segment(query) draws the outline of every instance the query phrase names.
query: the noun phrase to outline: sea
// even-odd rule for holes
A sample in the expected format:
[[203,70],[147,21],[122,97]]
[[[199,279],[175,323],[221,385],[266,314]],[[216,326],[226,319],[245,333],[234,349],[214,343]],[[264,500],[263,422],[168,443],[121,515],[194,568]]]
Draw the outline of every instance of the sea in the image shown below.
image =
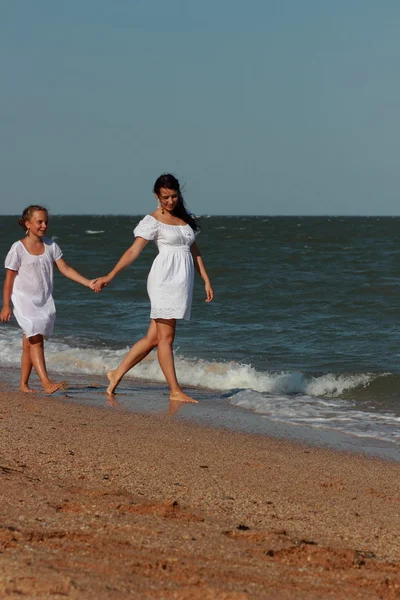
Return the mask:
[[[181,385],[202,403],[186,409],[193,415],[206,413],[210,422],[224,425],[224,418],[241,430],[250,422],[255,432],[277,433],[310,432],[304,437],[332,436],[370,447],[391,447],[393,456],[400,457],[400,217],[286,217],[206,216],[199,217],[202,231],[196,239],[213,283],[215,299],[206,304],[203,281],[197,276],[190,322],[178,321],[175,345],[176,369]],[[106,389],[105,371],[116,366],[132,344],[146,332],[149,322],[149,304],[145,279],[158,249],[150,242],[137,260],[98,295],[64,277],[55,268],[54,287],[57,315],[54,334],[46,344],[46,357],[50,376],[74,382],[69,396],[97,403]],[[143,215],[130,216],[98,215],[65,216],[53,215],[48,233],[61,246],[66,262],[91,279],[106,274],[133,241],[133,229]],[[166,407],[168,392],[155,352],[126,375],[119,389],[124,409],[135,410],[150,389],[153,406]],[[0,327],[0,360],[3,376],[13,372],[16,385],[20,355],[21,333],[15,320]],[[15,216],[3,216],[0,252],[4,258],[11,244],[24,235]]]

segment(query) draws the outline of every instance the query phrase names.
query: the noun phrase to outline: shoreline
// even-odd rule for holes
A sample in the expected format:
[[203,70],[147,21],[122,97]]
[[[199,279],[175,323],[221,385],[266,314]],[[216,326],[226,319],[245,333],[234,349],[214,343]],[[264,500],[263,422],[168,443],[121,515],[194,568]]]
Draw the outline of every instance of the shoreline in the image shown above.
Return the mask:
[[[354,435],[333,429],[294,424],[269,420],[267,416],[233,405],[225,399],[232,393],[212,389],[184,386],[185,391],[200,401],[198,404],[181,404],[171,410],[169,404],[169,395],[166,383],[127,377],[121,382],[114,399],[110,400],[105,393],[107,385],[106,375],[53,373],[55,381],[66,378],[68,386],[66,392],[59,390],[54,397],[83,405],[121,409],[129,412],[161,415],[172,411],[179,420],[219,429],[261,435],[339,451],[365,455],[400,463],[400,445],[372,437]],[[15,391],[18,385],[19,369],[0,367],[0,380],[9,391]],[[33,384],[40,392],[38,383],[33,373]]]
[[[399,593],[400,512],[400,465],[380,459],[257,434],[212,427],[167,413],[133,412],[124,409],[99,410],[96,401],[92,406],[70,399],[1,391],[0,396],[1,437],[0,442],[1,513],[0,540],[0,595],[6,597],[53,598],[59,594],[69,598],[172,598],[183,599],[311,598],[395,598]],[[153,402],[159,405],[159,390],[152,390]]]

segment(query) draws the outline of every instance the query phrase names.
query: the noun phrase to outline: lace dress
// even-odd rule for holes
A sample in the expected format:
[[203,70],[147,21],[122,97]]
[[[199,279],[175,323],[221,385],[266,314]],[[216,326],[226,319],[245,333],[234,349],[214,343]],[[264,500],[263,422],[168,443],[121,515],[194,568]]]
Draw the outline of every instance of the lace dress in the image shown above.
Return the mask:
[[29,253],[21,241],[14,242],[5,260],[5,268],[18,272],[14,280],[13,289],[11,298],[13,305],[15,318],[27,337],[40,334],[47,338],[51,335],[54,326],[56,311],[52,295],[53,287],[53,264],[62,257],[62,251],[54,241],[44,239],[44,254],[37,256]]
[[154,240],[158,248],[159,252],[152,265],[147,282],[147,289],[151,303],[150,319],[190,319],[194,277],[194,265],[190,247],[195,239],[195,234],[190,225],[180,226],[170,225],[162,223],[150,215],[146,215],[139,223],[134,230],[135,237],[141,237],[147,240]]

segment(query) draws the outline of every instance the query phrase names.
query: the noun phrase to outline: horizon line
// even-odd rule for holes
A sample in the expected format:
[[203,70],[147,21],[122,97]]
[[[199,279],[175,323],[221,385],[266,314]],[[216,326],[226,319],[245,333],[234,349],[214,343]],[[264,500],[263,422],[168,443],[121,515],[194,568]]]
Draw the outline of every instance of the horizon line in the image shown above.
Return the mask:
[[[196,218],[266,218],[398,218],[400,215],[392,214],[328,214],[297,214],[292,214],[209,214],[195,215]],[[147,213],[54,213],[49,210],[50,217],[135,217],[139,217]],[[21,217],[20,213],[8,214],[0,214],[3,217]]]

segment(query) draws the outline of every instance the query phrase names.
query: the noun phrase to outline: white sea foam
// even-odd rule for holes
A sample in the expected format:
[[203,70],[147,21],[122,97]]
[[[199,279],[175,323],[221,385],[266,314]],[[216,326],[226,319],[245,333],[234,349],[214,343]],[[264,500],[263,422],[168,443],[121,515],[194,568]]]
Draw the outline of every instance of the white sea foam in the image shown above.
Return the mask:
[[103,233],[106,231],[104,230],[86,230],[85,232],[88,234],[98,234]]
[[[233,362],[214,362],[198,359],[189,359],[176,354],[176,366],[178,375],[183,384],[224,391],[238,389],[245,389],[275,395],[287,395],[306,394],[312,396],[322,396],[337,397],[345,391],[367,384],[373,376],[368,374],[354,375],[339,375],[329,374],[314,378],[307,379],[299,372],[260,372],[250,365]],[[46,342],[46,360],[50,368],[60,373],[74,373],[101,374],[117,365],[128,349],[90,348],[71,347],[67,344],[57,341],[53,338]],[[0,364],[19,365],[21,348],[20,331],[14,328],[4,328],[0,333]],[[164,380],[156,357],[153,353],[148,359],[137,365],[131,375],[143,379]]]

